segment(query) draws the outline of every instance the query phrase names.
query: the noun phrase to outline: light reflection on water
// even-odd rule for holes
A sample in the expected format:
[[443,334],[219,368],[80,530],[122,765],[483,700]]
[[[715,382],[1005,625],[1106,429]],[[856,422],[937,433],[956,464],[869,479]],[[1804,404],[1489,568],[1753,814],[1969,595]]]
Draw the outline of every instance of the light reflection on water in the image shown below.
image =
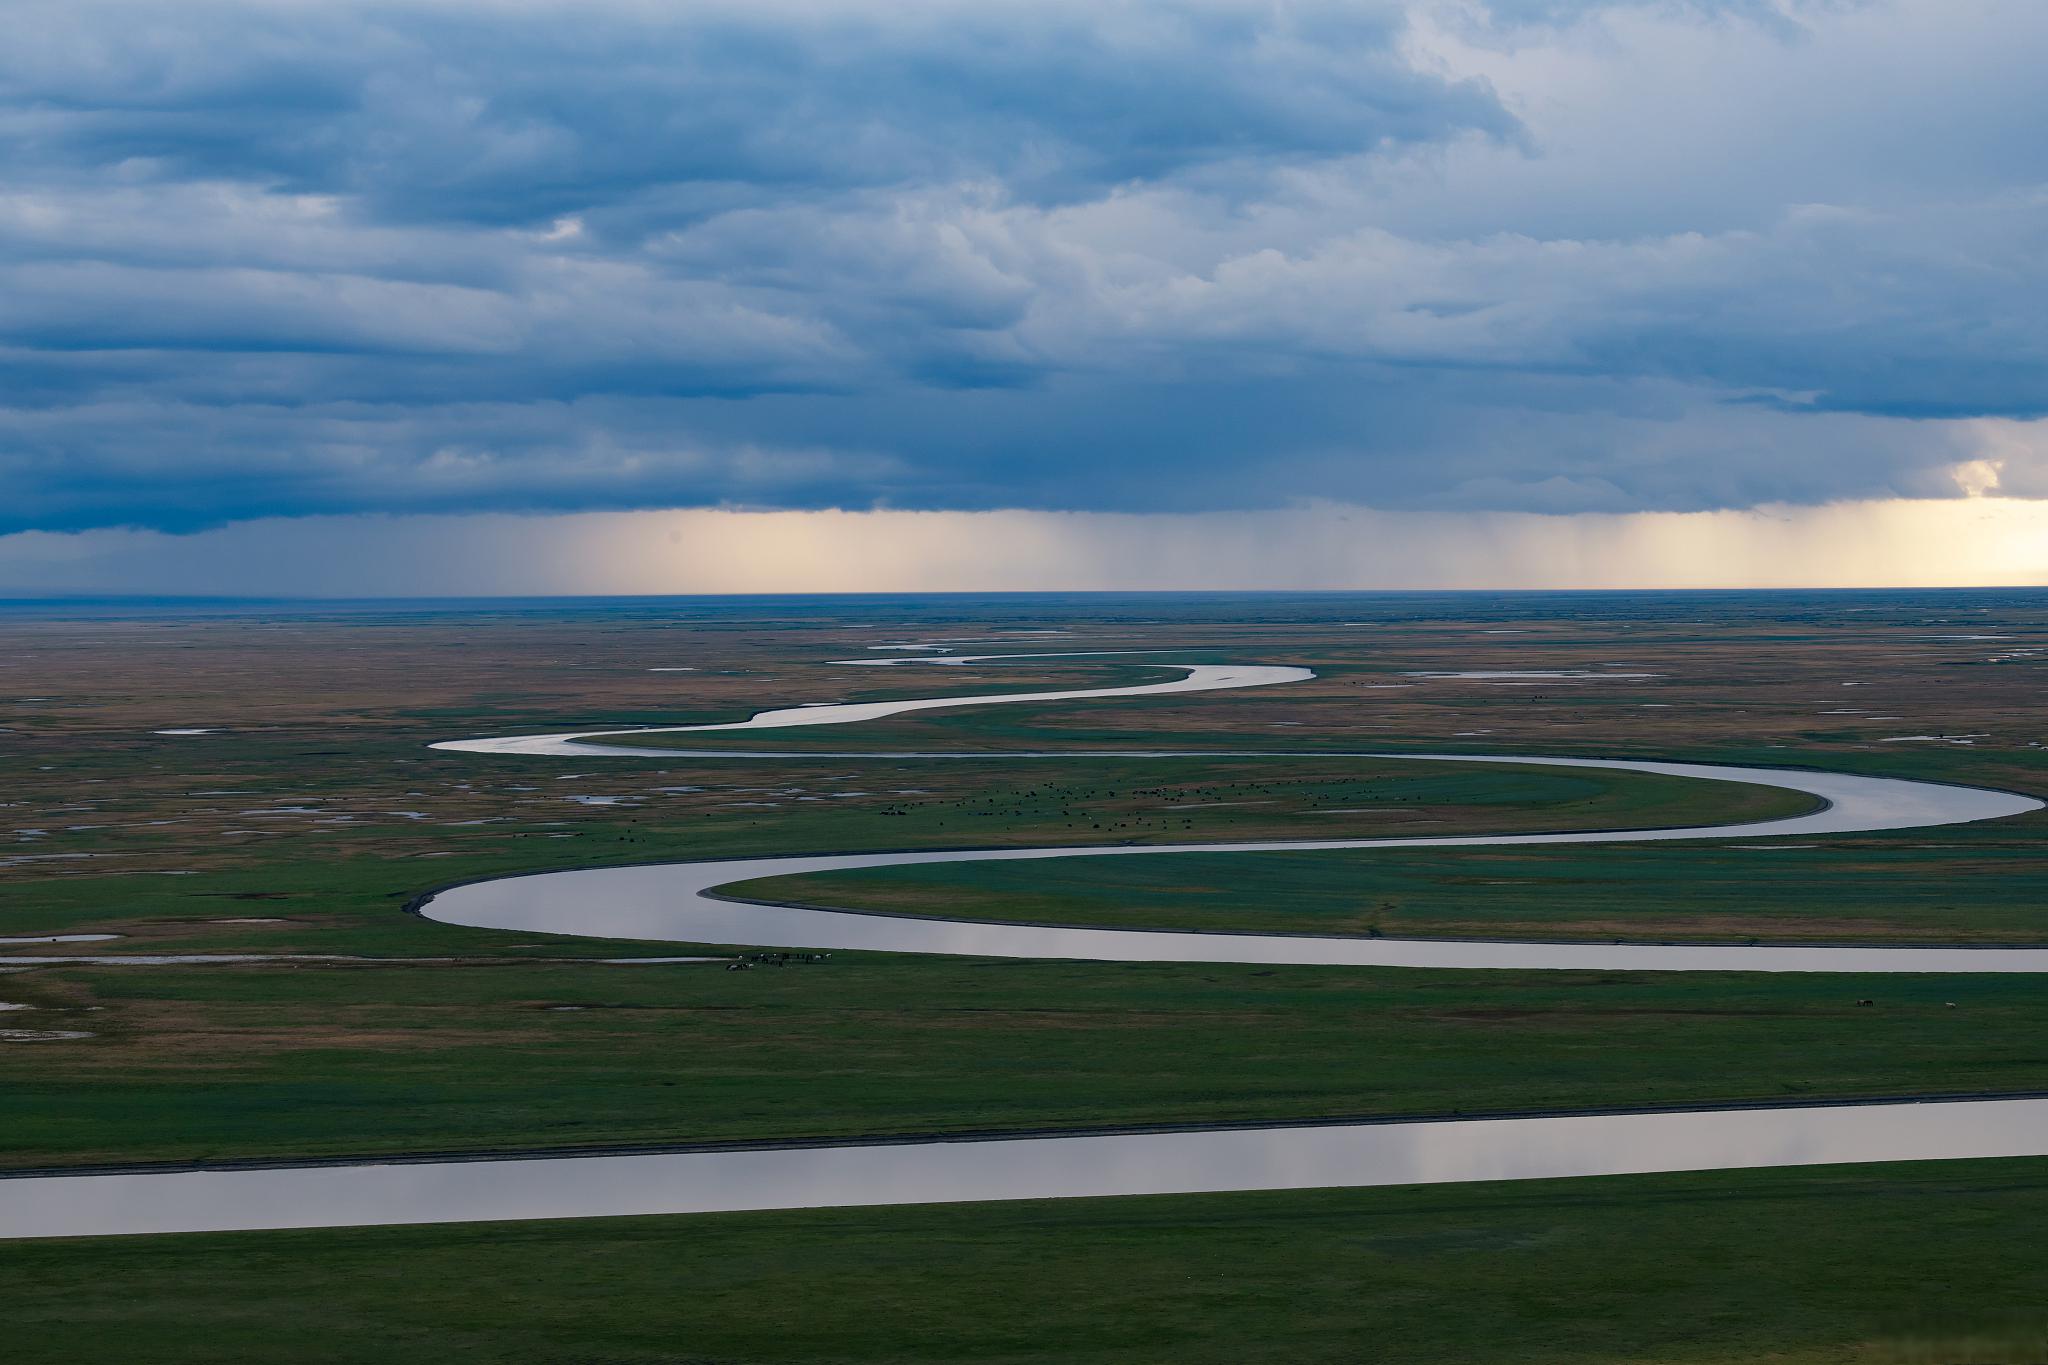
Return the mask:
[[482,1221],[1463,1182],[1758,1167],[2048,1154],[2048,1098],[1937,1103],[1294,1127],[1215,1131],[718,1151],[644,1155],[0,1179],[0,1236],[14,1238]]
[[1796,836],[1928,827],[2004,817],[2042,808],[2033,798],[1998,791],[1846,774],[1661,762],[1528,757],[1372,754],[1347,757],[1614,769],[1768,786],[1809,794],[1827,804],[1810,814],[1746,824],[1664,829],[1377,839],[1343,839],[798,856],[564,871],[476,883],[440,892],[421,908],[429,919],[474,927],[654,941],[1029,958],[1491,969],[1701,970],[1876,972],[2048,972],[2048,949],[1534,943],[1415,940],[1100,929],[957,921],[761,905],[718,898],[714,889],[755,878],[922,864],[1121,856],[1639,842]]
[[[429,747],[455,752],[590,757],[642,756],[673,757],[677,750],[624,745],[618,742],[639,735],[801,728],[857,723],[928,710],[1158,695],[1269,686],[1313,679],[1313,670],[1293,666],[1181,664],[1163,663],[1144,666],[1185,671],[1185,676],[1168,682],[1121,687],[843,703],[821,703],[763,711],[741,722],[443,741]],[[875,660],[837,661],[843,664],[877,665],[936,662],[962,664],[997,658],[1071,657],[1064,655],[965,656],[938,660]]]

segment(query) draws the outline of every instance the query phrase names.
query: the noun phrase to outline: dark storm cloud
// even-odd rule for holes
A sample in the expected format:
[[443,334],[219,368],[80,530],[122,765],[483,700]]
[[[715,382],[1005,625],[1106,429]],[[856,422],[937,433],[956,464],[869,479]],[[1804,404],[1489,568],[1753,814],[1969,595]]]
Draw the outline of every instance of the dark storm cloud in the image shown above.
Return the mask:
[[16,112],[15,164],[67,175],[148,162],[147,174],[166,178],[255,180],[285,192],[348,195],[374,216],[399,220],[526,225],[660,195],[668,204],[712,212],[741,200],[976,177],[994,177],[1017,199],[1064,199],[1233,159],[1263,162],[1344,154],[1476,128],[1506,134],[1513,124],[1483,88],[1416,71],[1394,52],[1401,11],[1385,3],[1308,6],[1293,14],[1231,6],[1008,5],[828,7],[378,3],[324,7],[195,1],[175,8],[30,3],[36,16],[0,59],[8,102]]
[[1136,4],[555,4],[509,0],[158,5],[20,0],[0,50],[0,530],[132,523],[181,529],[237,518],[322,512],[711,505],[1212,509],[1330,498],[1391,506],[1622,510],[1956,492],[1949,470],[1997,448],[2013,490],[2040,483],[2028,421],[2048,413],[2048,144],[2039,139],[2045,12],[1991,0],[1709,0]]

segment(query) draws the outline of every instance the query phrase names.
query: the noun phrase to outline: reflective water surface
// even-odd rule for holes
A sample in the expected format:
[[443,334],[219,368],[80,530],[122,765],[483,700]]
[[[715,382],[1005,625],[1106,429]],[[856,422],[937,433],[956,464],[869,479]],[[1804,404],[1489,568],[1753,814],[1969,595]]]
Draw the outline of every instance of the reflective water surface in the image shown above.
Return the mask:
[[[1020,703],[1127,697],[1267,686],[1314,678],[1310,669],[1284,666],[1162,664],[1153,666],[1184,671],[1186,676],[1167,682],[1122,687],[851,703],[830,703],[763,711],[742,722],[443,741],[429,747],[448,751],[554,756],[676,756],[676,749],[629,746],[615,742],[636,735],[776,729],[853,723],[918,711]],[[948,658],[839,661],[848,664],[879,666],[910,663],[964,664],[999,658],[1068,657],[1017,655]]]
[[915,864],[1215,853],[1635,842],[1823,834],[1937,826],[2004,817],[2042,808],[2034,798],[1988,790],[1843,774],[1650,761],[1472,755],[1321,754],[1314,759],[1366,758],[1614,769],[1770,786],[1806,793],[1826,804],[1810,814],[1738,825],[1538,834],[1208,843],[1195,845],[1079,847],[798,856],[564,871],[476,883],[440,892],[421,907],[427,918],[473,927],[679,942],[1010,957],[1461,968],[1915,972],[2048,972],[2048,949],[1530,943],[1119,930],[942,920],[762,905],[717,896],[716,889],[753,878]]
[[689,1152],[673,1154],[0,1179],[0,1237],[16,1238],[482,1221],[1463,1182],[1755,1167],[2048,1154],[2048,1099],[1295,1127],[1191,1132]]
[[[421,912],[438,921],[477,927],[676,942],[1016,957],[1470,968],[1924,972],[2048,972],[2048,949],[1949,948],[1945,949],[1472,942],[1119,930],[939,920],[760,905],[715,895],[718,888],[753,878],[925,863],[1215,853],[1616,842],[1810,835],[1938,826],[2006,817],[2042,808],[2042,802],[2012,793],[1858,775],[1672,762],[1462,754],[1206,752],[1201,757],[1287,757],[1310,761],[1371,759],[1611,769],[1769,786],[1811,795],[1820,807],[1807,815],[1738,825],[1539,834],[1020,849],[781,857],[538,874],[452,888],[429,899]],[[1313,678],[1311,669],[1284,666],[1159,664],[1186,672],[1178,681],[1132,687],[808,706],[763,712],[742,723],[445,741],[435,748],[482,753],[599,757],[846,759],[1181,757],[1198,753],[1172,750],[986,754],[745,752],[638,748],[610,742],[637,734],[768,729],[848,723],[916,710],[1268,686]],[[964,663],[1042,656],[995,655],[858,661],[883,664]]]

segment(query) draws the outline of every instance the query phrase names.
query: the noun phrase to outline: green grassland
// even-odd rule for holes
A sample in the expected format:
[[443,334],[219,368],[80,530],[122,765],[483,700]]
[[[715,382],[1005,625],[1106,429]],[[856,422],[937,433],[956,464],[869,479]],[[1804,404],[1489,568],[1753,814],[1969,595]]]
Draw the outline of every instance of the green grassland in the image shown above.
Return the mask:
[[[495,813],[461,823],[417,824],[319,784],[302,784],[258,807],[262,815],[217,814],[214,819],[260,825],[261,841],[197,851],[175,874],[107,872],[40,879],[10,888],[0,916],[0,935],[111,931],[158,950],[246,949],[402,953],[491,950],[511,937],[427,926],[391,912],[434,885],[554,868],[799,852],[1300,837],[1304,826],[1332,838],[1742,821],[1805,811],[1810,800],[1773,789],[1623,773],[1329,759],[1330,772],[1300,771],[1300,761],[1126,760],[890,763],[855,772],[846,759],[821,774],[817,762],[649,767],[578,777],[576,791],[624,792],[621,806],[580,807],[559,794],[560,762],[436,756],[444,771],[466,758],[475,808]],[[290,762],[256,748],[208,781],[245,784]],[[616,953],[561,938],[557,951]],[[101,851],[133,849],[103,837]]]
[[309,1365],[380,1365],[391,1360],[706,1365],[716,1362],[1288,1362],[1493,1365],[2037,1365],[2048,1358],[2047,1160],[1811,1169],[1361,1190],[0,1244],[0,1272],[8,1283],[9,1359],[24,1365],[127,1359],[174,1365],[291,1360]]
[[[726,718],[822,695],[1081,686],[1140,677],[1121,659],[939,669],[837,670],[815,663],[857,650],[824,626],[665,631],[575,622],[178,626],[127,636],[34,637],[22,658],[73,660],[38,683],[56,701],[24,710],[11,775],[24,862],[1,869],[0,933],[113,932],[113,943],[8,950],[14,955],[226,952],[352,955],[372,960],[206,966],[51,966],[0,973],[0,999],[35,1006],[13,1020],[91,1038],[0,1048],[0,1164],[19,1167],[1313,1118],[2048,1088],[2034,1045],[2047,1009],[2023,980],[1454,973],[951,960],[842,954],[817,965],[727,973],[721,964],[625,967],[597,960],[692,949],[452,928],[401,911],[433,885],[563,867],[806,851],[1405,835],[1734,822],[1798,812],[1806,799],[1770,789],[1630,774],[1335,757],[1391,738],[1353,723],[1378,714],[1415,731],[1492,721],[1486,747],[1549,748],[1508,723],[1557,727],[1580,715],[1652,717],[1651,752],[1784,762],[1781,750],[1736,744],[1695,715],[1637,707],[1645,682],[1558,695],[1415,686],[1322,631],[1272,625],[1238,652],[1287,659],[1319,640],[1316,682],[1247,694],[939,713],[772,738],[810,757],[508,758],[426,750],[449,735]],[[2032,828],[2018,823],[1922,838],[1773,852],[1674,847],[1100,860],[1012,869],[973,865],[821,880],[830,895],[870,908],[1176,927],[1338,932],[1727,937],[1732,916],[1765,936],[1842,935],[1837,891],[1863,886],[1905,930],[1965,941],[2030,934]],[[1825,762],[2025,784],[2044,760],[2022,744],[1970,751],[1816,746]],[[838,751],[1189,747],[1301,749],[1300,758],[828,758]],[[1753,675],[1739,650],[1717,692],[1767,716],[1757,688],[1801,698],[1819,686],[1784,674],[1808,653],[1776,643],[1772,667]],[[166,650],[148,692],[121,690],[135,650]],[[225,734],[162,738],[149,726],[246,716]],[[1964,697],[2002,705],[2013,674],[1982,671]],[[640,663],[678,658],[678,640],[702,673],[650,678]]]
[[1843,838],[1769,838],[1746,842],[1273,853],[926,865],[754,880],[728,888],[729,895],[763,901],[904,914],[1134,928],[1440,938],[1920,944],[2037,944],[2048,942],[2048,859],[2041,844],[2048,817],[2038,814],[1988,825]]
[[0,980],[0,994],[44,1005],[37,1021],[98,1032],[88,1045],[0,1052],[0,1161],[15,1166],[683,1142],[1662,1105],[2048,1089],[2048,993],[2026,977],[1854,977],[1765,974],[1471,973],[1191,964],[1103,964],[837,955],[820,964],[730,972],[715,963],[653,966],[533,962],[52,969]]
[[[556,868],[814,851],[1442,834],[1751,821],[1800,809],[1784,792],[1650,777],[1336,758],[1355,749],[1634,756],[1825,767],[2048,792],[2035,657],[1959,640],[1984,630],[2048,639],[2048,604],[1997,594],[1877,602],[1656,599],[1489,605],[1315,602],[908,606],[369,615],[0,624],[12,696],[0,701],[0,936],[104,931],[112,943],[0,947],[8,1026],[89,1032],[90,1038],[0,1046],[0,1168],[615,1146],[2048,1090],[2048,993],[2027,977],[1445,972],[971,960],[841,953],[807,966],[617,965],[598,960],[692,949],[443,927],[403,910],[435,885]],[[1125,1360],[2048,1362],[2040,1295],[2046,1161],[1275,1195],[0,1245],[12,1359],[618,1361]],[[1197,929],[1447,936],[1988,943],[2048,941],[2039,816],[1992,825],[1737,849],[1718,844],[1125,859],[901,869],[765,887],[772,897],[905,913]],[[814,732],[676,736],[674,757],[536,760],[429,751],[453,736],[722,721],[804,701],[1109,685],[1157,678],[1124,659],[937,669],[833,669],[873,643],[1058,626],[1061,649],[1145,647],[1177,658],[1309,663],[1317,680],[1250,693],[942,712]],[[221,966],[25,966],[27,956],[200,952],[356,955]],[[1411,676],[1437,668],[1622,668],[1650,678],[1509,687]],[[1285,749],[1295,758],[995,758],[1004,751],[1097,749]],[[988,759],[832,757],[946,748]]]
[[[0,1161],[10,1166],[336,1155],[1427,1113],[2048,1087],[2026,1041],[2048,1018],[2035,993],[1999,977],[1913,986],[1819,978],[1607,977],[975,961],[839,954],[826,964],[735,973],[719,964],[628,966],[594,960],[692,949],[460,929],[399,912],[423,883],[560,866],[823,847],[953,846],[1105,838],[1074,827],[1082,810],[1120,839],[1272,835],[1332,807],[1382,833],[1416,820],[1436,831],[1753,818],[1802,808],[1802,799],[1763,789],[1633,774],[1346,762],[1341,776],[1258,762],[1093,760],[1083,771],[1034,763],[912,766],[919,795],[726,810],[598,809],[562,839],[518,822],[432,830],[362,819],[275,841],[192,874],[45,878],[8,900],[6,933],[115,932],[123,939],[67,951],[352,954],[371,961],[190,966],[61,966],[0,977],[0,997],[37,1008],[16,1018],[95,1035],[72,1043],[0,1050]],[[741,768],[737,785],[825,791],[815,775]],[[552,779],[551,766],[521,759],[493,776],[509,791]],[[709,771],[669,768],[656,785],[711,784]],[[278,767],[259,747],[235,761]],[[863,774],[840,789],[882,786]]]

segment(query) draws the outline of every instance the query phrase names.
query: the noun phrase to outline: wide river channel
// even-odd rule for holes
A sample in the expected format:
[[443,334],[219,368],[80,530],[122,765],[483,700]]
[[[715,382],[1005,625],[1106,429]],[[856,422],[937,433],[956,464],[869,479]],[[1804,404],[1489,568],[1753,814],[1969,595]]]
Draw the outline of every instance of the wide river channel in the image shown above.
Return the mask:
[[[1315,1124],[1042,1137],[766,1145],[624,1155],[411,1161],[0,1178],[0,1237],[74,1236],[501,1220],[1426,1183],[1861,1162],[2048,1155],[2048,1098],[2017,1098],[1379,1123]],[[1202,753],[1203,758],[1274,756],[1321,763],[1360,758],[1617,769],[1784,788],[1816,798],[1810,813],[1740,825],[1541,834],[814,855],[555,872],[457,886],[429,898],[420,910],[440,922],[493,929],[686,943],[1043,958],[1454,968],[1966,973],[2048,971],[2048,949],[1530,943],[1115,930],[942,920],[763,905],[717,893],[752,878],[924,863],[1215,853],[1798,837],[1937,826],[2009,817],[2042,808],[2039,800],[2006,792],[1836,773],[1629,760],[1464,754]],[[1185,676],[1148,686],[812,706],[764,712],[747,721],[716,725],[449,741],[436,749],[521,756],[943,760],[1044,757],[1038,754],[750,752],[633,746],[633,735],[840,725],[923,709],[1104,698],[1278,685],[1314,676],[1302,667],[1163,665]],[[849,661],[871,666],[972,663],[1010,655]],[[1156,751],[1060,752],[1061,760],[1173,755]]]

